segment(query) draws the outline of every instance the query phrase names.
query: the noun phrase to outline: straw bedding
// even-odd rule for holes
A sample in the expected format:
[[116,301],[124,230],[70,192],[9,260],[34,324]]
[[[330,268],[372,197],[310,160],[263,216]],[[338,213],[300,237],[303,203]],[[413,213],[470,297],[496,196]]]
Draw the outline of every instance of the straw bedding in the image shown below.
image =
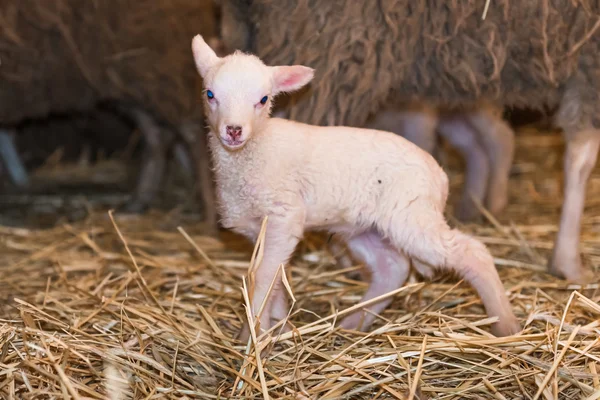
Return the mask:
[[[208,237],[193,217],[176,211],[132,217],[109,214],[90,199],[89,209],[96,209],[80,222],[62,223],[45,230],[21,227],[0,226],[0,251],[2,255],[0,282],[0,397],[9,399],[58,398],[83,399],[233,398],[346,399],[407,398],[419,385],[421,397],[433,399],[596,398],[600,393],[599,284],[570,287],[546,274],[544,263],[557,228],[555,223],[560,204],[561,139],[556,132],[542,135],[526,129],[519,134],[511,188],[511,204],[500,220],[462,227],[489,244],[516,313],[524,328],[520,336],[499,339],[489,336],[489,320],[471,287],[450,277],[439,277],[430,283],[415,279],[402,289],[370,333],[345,332],[332,327],[333,315],[355,305],[366,286],[332,265],[332,257],[324,252],[324,236],[314,234],[303,241],[287,272],[295,300],[290,319],[299,331],[273,339],[267,357],[257,364],[254,350],[232,339],[245,317],[242,288],[251,284],[240,277],[248,271],[253,246],[225,231],[218,237]],[[590,196],[583,228],[583,249],[586,261],[596,268],[600,259],[598,196]],[[462,179],[455,157],[448,162],[454,197]],[[590,192],[600,193],[600,170],[590,180]]]

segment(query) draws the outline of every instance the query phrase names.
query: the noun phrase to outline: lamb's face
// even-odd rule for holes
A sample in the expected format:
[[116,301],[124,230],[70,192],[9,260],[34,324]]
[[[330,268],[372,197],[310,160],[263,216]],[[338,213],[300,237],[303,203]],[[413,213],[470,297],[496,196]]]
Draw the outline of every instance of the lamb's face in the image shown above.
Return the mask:
[[213,132],[217,134],[223,145],[229,149],[239,149],[251,138],[252,134],[269,116],[271,106],[272,90],[272,84],[270,70],[256,57],[237,53],[223,58],[208,73],[204,82],[205,89],[204,96],[208,122]]
[[299,65],[293,66],[267,66],[255,56],[238,52],[222,58],[218,57],[201,36],[197,35],[191,44],[197,69],[204,81],[204,97],[206,114],[210,127],[226,148],[233,150],[241,148],[269,117],[273,97],[281,92],[291,92],[299,89],[312,80],[314,73],[313,69]]

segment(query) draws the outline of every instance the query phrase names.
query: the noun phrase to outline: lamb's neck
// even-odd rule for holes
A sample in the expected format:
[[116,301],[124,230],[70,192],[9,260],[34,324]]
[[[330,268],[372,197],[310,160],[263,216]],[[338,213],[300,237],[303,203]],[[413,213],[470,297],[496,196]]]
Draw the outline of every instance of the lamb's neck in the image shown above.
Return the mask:
[[248,164],[252,162],[253,158],[253,153],[255,153],[257,144],[254,137],[246,143],[242,149],[231,151],[225,148],[215,133],[211,132],[209,134],[209,145],[213,159],[215,173],[218,178],[226,178],[232,174],[239,176],[241,175],[247,170]]

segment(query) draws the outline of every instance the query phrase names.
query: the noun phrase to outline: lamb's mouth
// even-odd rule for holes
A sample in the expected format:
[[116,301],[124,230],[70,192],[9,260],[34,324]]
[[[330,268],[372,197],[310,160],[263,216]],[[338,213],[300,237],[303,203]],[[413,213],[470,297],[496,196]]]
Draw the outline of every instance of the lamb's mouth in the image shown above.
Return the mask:
[[225,146],[231,149],[237,149],[241,147],[245,144],[245,140],[232,140],[228,138],[227,139],[223,139],[222,141]]

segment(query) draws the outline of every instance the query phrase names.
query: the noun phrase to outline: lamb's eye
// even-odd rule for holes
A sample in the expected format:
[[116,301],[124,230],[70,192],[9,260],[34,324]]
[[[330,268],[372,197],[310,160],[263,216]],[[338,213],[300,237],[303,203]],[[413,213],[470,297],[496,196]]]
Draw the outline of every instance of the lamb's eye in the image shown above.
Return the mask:
[[264,96],[260,101],[260,102],[262,105],[266,104],[267,100],[268,100],[268,96]]
[[209,100],[214,98],[214,95],[212,91],[208,90],[206,93]]

